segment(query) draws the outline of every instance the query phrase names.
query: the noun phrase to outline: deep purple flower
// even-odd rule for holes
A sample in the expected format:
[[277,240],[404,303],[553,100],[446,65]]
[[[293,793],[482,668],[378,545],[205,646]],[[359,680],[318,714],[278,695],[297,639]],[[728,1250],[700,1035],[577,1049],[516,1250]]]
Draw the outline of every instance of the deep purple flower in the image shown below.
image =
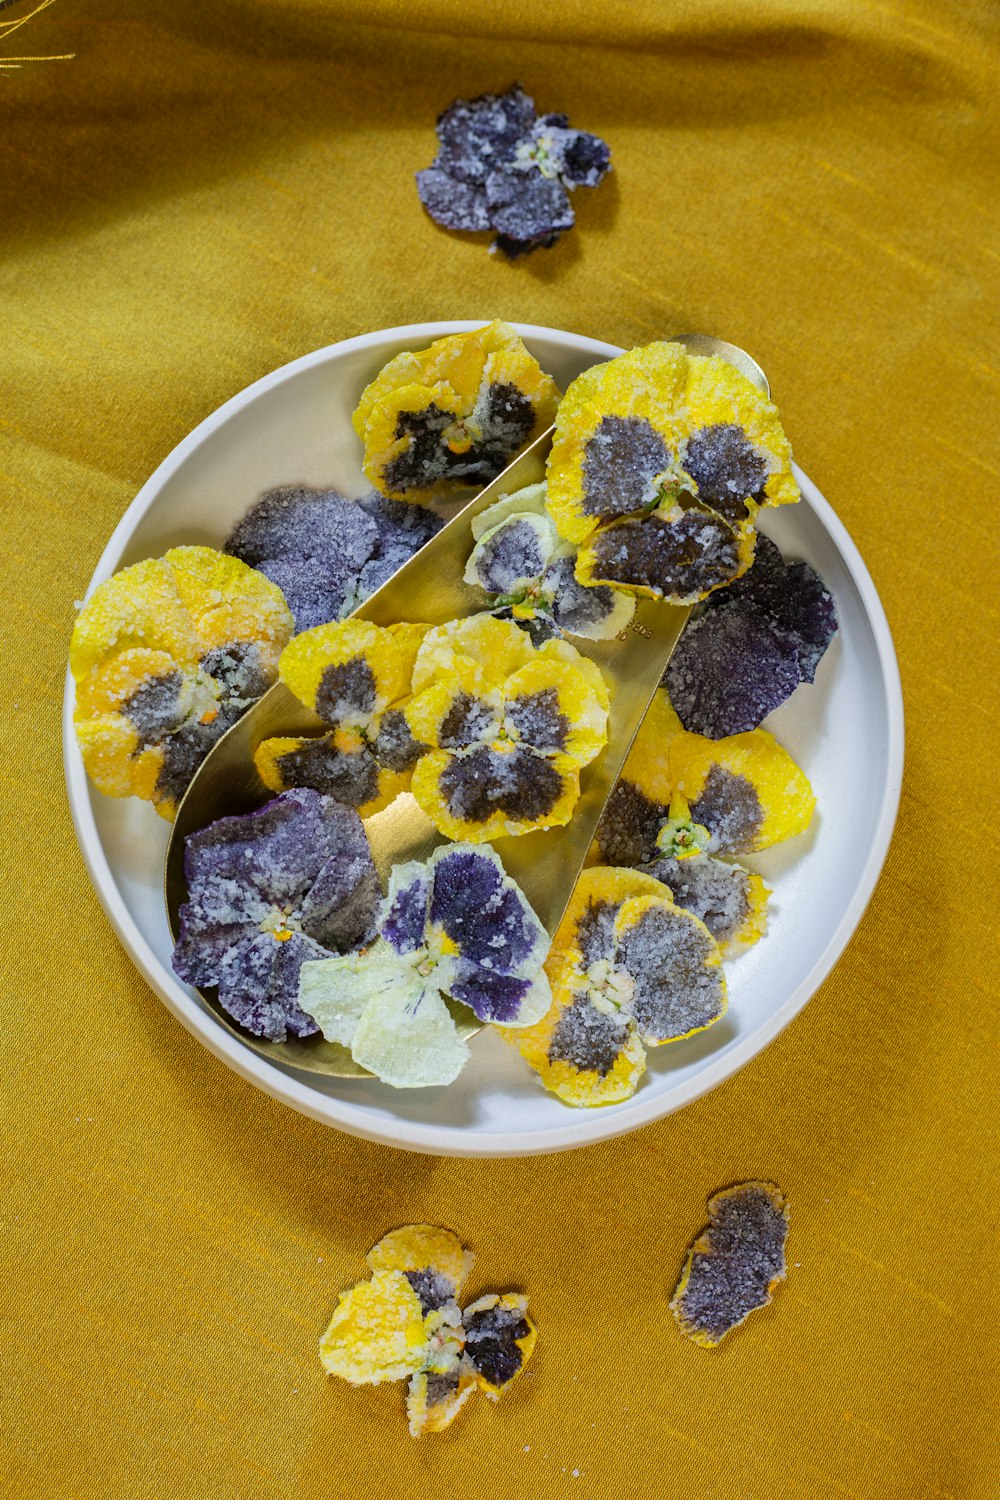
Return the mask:
[[220,1004],[246,1031],[274,1042],[315,1033],[319,1028],[297,1003],[301,964],[353,949],[370,937],[380,897],[379,881],[359,814],[328,797],[306,789],[285,792],[255,812],[221,819],[188,837],[184,862],[189,899],[180,909],[180,936],[173,955],[173,969],[183,980],[199,987],[217,985]]

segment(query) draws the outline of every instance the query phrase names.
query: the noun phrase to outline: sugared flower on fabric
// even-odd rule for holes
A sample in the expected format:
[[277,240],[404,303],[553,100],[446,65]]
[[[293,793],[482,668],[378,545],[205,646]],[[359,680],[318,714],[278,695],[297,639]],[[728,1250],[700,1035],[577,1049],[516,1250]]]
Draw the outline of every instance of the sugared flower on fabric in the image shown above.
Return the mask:
[[299,972],[304,962],[350,950],[370,938],[381,894],[367,838],[357,812],[310,790],[288,791],[252,813],[223,818],[187,838],[184,865],[188,896],[179,913],[179,937],[172,959],[177,976],[196,987],[217,986],[219,1003],[249,1033],[273,1041],[316,1034],[318,1026],[298,1005]]
[[486,485],[553,422],[560,392],[510,325],[496,320],[482,328],[443,337],[421,351],[403,353],[390,360],[363,393],[353,417],[354,428],[365,444],[364,473],[381,493],[405,501],[429,500],[452,491]]
[[562,540],[546,508],[546,484],[542,482],[504,497],[473,520],[472,529],[476,543],[466,567],[465,582],[479,586],[493,597],[493,612],[525,627],[537,642],[560,632],[591,639],[610,639],[630,623],[635,610],[635,599],[623,591],[598,586],[586,588],[575,579],[577,547]]
[[69,663],[76,685],[74,724],[87,774],[102,793],[115,797],[137,796],[152,802],[160,816],[170,820],[197,767],[216,741],[274,681],[281,652],[292,632],[292,618],[280,588],[252,568],[209,547],[174,547],[163,556],[126,567],[97,588],[75,621]]
[[661,342],[630,351],[577,377],[560,403],[548,469],[548,507],[563,537],[580,547],[576,577],[583,584],[608,584],[677,603],[695,602],[746,572],[753,558],[753,522],[759,508],[797,501],[800,493],[791,469],[791,451],[774,406],[750,379],[721,358],[692,355],[677,343]]
[[587,1106],[611,1104],[631,1097],[646,1066],[646,1048],[680,1040],[713,1025],[726,1012],[727,994],[719,947],[703,923],[676,905],[662,884],[637,870],[588,868],[579,879],[545,965],[553,993],[553,1005],[538,1025],[508,1036],[539,1075],[545,1087],[569,1104]]
[[303,704],[314,711],[330,729],[323,735],[267,738],[255,751],[254,762],[265,785],[275,791],[304,786],[323,792],[369,816],[380,810],[409,786],[412,767],[427,747],[414,742],[403,712],[418,649],[428,626],[400,623],[383,628],[367,621],[350,620],[320,626],[296,636],[280,658],[280,678]]
[[456,844],[439,847],[425,863],[413,861],[394,867],[379,919],[377,940],[363,952],[303,965],[299,1002],[330,1040],[349,1048],[355,1061],[393,1087],[416,1087],[449,1084],[458,1074],[470,1056],[445,997],[472,1011],[479,1022],[517,1028],[535,1022],[548,1008],[552,996],[542,966],[548,947],[548,935],[516,883],[507,876],[497,854],[489,847]]
[[791,1206],[779,1188],[770,1182],[749,1181],[725,1189],[708,1201],[709,1222],[690,1250],[670,1307],[683,1334],[702,1347],[715,1347],[727,1333],[744,1322],[754,1309],[770,1304],[775,1287],[787,1276],[785,1250]]
[[413,739],[432,747],[415,763],[410,791],[441,833],[450,838],[480,841],[568,823],[579,797],[579,772],[600,752],[607,740],[608,693],[598,669],[565,641],[552,638],[538,648],[516,624],[484,614],[435,628],[425,635],[413,672],[414,693],[404,711]]
[[537,1332],[527,1313],[527,1298],[513,1293],[485,1295],[461,1310],[459,1300],[475,1258],[449,1230],[421,1223],[391,1231],[366,1256],[373,1275],[341,1295],[319,1347],[324,1369],[356,1386],[408,1379],[407,1412],[412,1437],[447,1429],[469,1397],[479,1389],[496,1401],[524,1369],[535,1347]]
[[262,572],[282,589],[299,632],[346,617],[376,590],[441,528],[441,519],[428,507],[391,500],[375,491],[356,500],[346,499],[336,492],[296,487],[273,490],[262,496],[236,526],[225,544],[225,551]]
[[767,715],[782,704],[801,682],[813,682],[818,664],[837,630],[837,615],[833,599],[814,570],[805,563],[786,564],[777,546],[763,534],[757,536],[754,563],[746,574],[699,605],[683,631],[663,679],[685,729],[716,739],[756,729]]
[[485,94],[471,100],[456,100],[437,120],[440,149],[431,167],[416,173],[419,197],[429,216],[445,228],[458,231],[497,231],[493,246],[512,259],[538,248],[550,248],[576,220],[568,192],[580,186],[595,187],[610,169],[610,151],[604,141],[588,132],[570,128],[566,115],[551,113],[536,118],[534,101],[516,84],[503,95]]

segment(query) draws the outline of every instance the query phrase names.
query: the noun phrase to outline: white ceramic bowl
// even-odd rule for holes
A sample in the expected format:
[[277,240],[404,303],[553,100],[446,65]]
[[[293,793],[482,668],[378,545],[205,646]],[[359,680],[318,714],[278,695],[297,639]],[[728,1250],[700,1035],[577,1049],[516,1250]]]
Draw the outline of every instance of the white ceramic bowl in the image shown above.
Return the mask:
[[[888,848],[898,804],[903,754],[902,698],[890,632],[872,581],[848,534],[815,486],[798,470],[802,503],[766,514],[762,527],[790,558],[804,558],[816,568],[835,597],[841,630],[819,666],[816,685],[801,687],[766,723],[809,775],[819,802],[810,832],[749,861],[774,887],[765,939],[728,965],[730,1004],[725,1020],[694,1038],[650,1051],[648,1069],[633,1100],[596,1110],[572,1109],[544,1091],[517,1052],[488,1031],[474,1040],[472,1060],[453,1086],[400,1092],[372,1080],[325,1079],[266,1061],[224,1028],[198,996],[173,975],[161,883],[168,826],[145,803],[104,799],[87,782],[72,729],[73,683],[68,677],[64,705],[64,753],[69,798],[81,850],[103,908],[135,964],[174,1015],[219,1058],[263,1090],[306,1114],[353,1134],[406,1149],[454,1156],[510,1156],[578,1147],[648,1124],[715,1087],[761,1051],[803,1007],[839,958],[867,905]],[[367,491],[350,417],[361,389],[394,354],[480,324],[443,321],[378,331],[308,354],[256,382],[208,417],[165,459],[128,508],[100,559],[87,592],[122,567],[181,543],[221,545],[236,519],[267,488],[299,482],[356,495]],[[519,325],[526,344],[563,389],[582,370],[621,351],[611,345],[543,327]]]

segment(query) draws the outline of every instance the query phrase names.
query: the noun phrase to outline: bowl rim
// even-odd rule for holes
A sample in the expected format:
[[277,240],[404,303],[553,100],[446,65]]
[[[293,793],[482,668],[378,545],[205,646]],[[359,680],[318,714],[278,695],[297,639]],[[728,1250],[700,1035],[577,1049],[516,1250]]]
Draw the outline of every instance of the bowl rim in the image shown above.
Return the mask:
[[[73,728],[75,685],[67,667],[63,705],[63,753],[66,788],[75,832],[87,872],[109,922],[143,978],[185,1028],[237,1074],[298,1112],[352,1135],[403,1151],[468,1158],[500,1158],[545,1154],[592,1145],[652,1124],[710,1092],[764,1050],[804,1007],[837,963],[866,910],[887,856],[900,801],[904,754],[903,689],[889,625],[871,576],[845,526],[808,476],[793,465],[801,490],[834,542],[860,596],[875,645],[887,718],[884,789],[867,859],[850,904],[815,963],[781,1007],[733,1047],[668,1096],[636,1097],[626,1109],[572,1111],[564,1124],[515,1136],[498,1130],[464,1136],[460,1128],[406,1121],[406,1139],[399,1139],[399,1125],[343,1098],[322,1093],[254,1053],[204,1011],[177,980],[165,984],[161,963],[122,900],[94,820],[89,787]],[[389,342],[427,341],[484,326],[490,319],[429,321],[376,330],[325,346],[278,367],[223,402],[174,447],[144,483],[114,529],[90,578],[83,601],[116,570],[134,531],[163,486],[190,454],[235,412],[275,386],[326,360]],[[511,324],[526,340],[536,337],[605,360],[623,351],[617,346],[564,330],[516,322]]]

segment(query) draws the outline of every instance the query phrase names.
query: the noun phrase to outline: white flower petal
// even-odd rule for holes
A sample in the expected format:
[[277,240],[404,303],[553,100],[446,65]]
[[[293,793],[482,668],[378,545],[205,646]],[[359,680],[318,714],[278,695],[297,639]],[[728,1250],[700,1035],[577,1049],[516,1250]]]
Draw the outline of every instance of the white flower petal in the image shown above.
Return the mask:
[[470,1056],[469,1048],[459,1035],[450,1013],[437,989],[423,988],[414,971],[410,971],[411,983],[386,989],[368,1004],[355,1030],[352,1051],[355,1061],[393,1087],[405,1088],[445,1085],[456,1078]]

